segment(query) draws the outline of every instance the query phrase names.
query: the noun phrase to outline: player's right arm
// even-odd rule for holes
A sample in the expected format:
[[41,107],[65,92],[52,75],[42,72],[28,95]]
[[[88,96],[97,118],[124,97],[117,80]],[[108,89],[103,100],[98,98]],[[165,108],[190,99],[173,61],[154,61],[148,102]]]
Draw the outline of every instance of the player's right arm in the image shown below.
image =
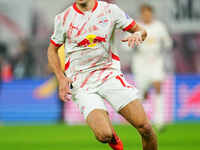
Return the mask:
[[57,80],[59,84],[59,96],[62,101],[66,101],[69,100],[69,97],[67,96],[71,95],[70,88],[70,84],[72,83],[71,79],[70,79],[66,77],[65,76],[62,70],[58,54],[58,48],[60,47],[57,47],[53,44],[51,42],[48,48],[48,60],[49,64],[51,67],[56,76]]
[[58,54],[58,50],[61,45],[64,44],[65,39],[64,38],[64,30],[62,24],[62,17],[60,16],[56,16],[55,19],[54,28],[54,32],[51,38],[51,42],[48,48],[48,60],[49,64],[51,67],[54,73],[55,74],[59,84],[59,96],[62,101],[66,101],[69,100],[69,97],[67,96],[71,95],[70,88],[70,84],[72,83],[71,79],[65,76],[62,70],[62,69],[59,58]]

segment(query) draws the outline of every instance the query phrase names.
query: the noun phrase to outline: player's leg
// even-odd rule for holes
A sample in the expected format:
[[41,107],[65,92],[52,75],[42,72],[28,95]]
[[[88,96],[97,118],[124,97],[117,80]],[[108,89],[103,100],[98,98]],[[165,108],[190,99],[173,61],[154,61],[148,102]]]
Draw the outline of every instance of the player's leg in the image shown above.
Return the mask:
[[161,130],[163,128],[164,124],[164,115],[163,117],[164,113],[163,114],[164,106],[164,101],[163,94],[161,92],[162,82],[158,80],[156,81],[155,81],[152,83],[153,87],[155,90],[155,95],[154,99],[155,103],[154,102],[155,106],[155,116],[154,121],[156,126],[158,130]]
[[80,92],[74,96],[73,97],[73,98],[75,102],[78,106],[80,110],[87,122],[87,123],[92,130],[97,140],[103,143],[109,143],[109,144],[113,149],[114,150],[123,150],[123,145],[121,141],[117,136],[111,124],[111,122],[108,115],[105,104],[104,104],[103,100],[99,95],[95,94],[88,94],[85,92]]
[[157,150],[157,140],[156,135],[153,130],[151,125],[147,118],[142,105],[139,100],[135,100],[131,102],[119,111],[120,114],[130,123],[137,129],[140,134],[142,138],[143,148],[143,150]]
[[[146,63],[146,60],[142,58],[140,57],[142,56],[135,55],[137,56],[133,56],[133,61],[131,66],[132,72],[134,79],[133,77],[133,81],[135,81],[137,89],[139,89],[139,90],[141,97],[142,95],[141,100],[147,100],[149,95],[149,89],[151,85],[152,82],[151,81],[149,77],[149,69]],[[150,72],[151,74],[151,71]]]
[[123,144],[119,138],[116,134],[109,118],[108,114],[105,110],[95,109],[88,115],[87,119],[87,123],[90,127],[95,135],[98,141],[102,142],[103,143],[108,143],[111,147],[114,150],[123,150]]
[[154,63],[155,64],[151,67],[153,71],[149,75],[151,79],[151,84],[153,87],[155,92],[155,96],[153,97],[154,103],[154,112],[155,110],[154,122],[158,129],[159,130],[163,129],[164,121],[164,112],[163,114],[164,108],[164,104],[165,106],[164,100],[164,96],[162,92],[162,84],[166,76],[166,74],[164,70],[164,65],[163,60],[158,58],[158,61]]
[[96,109],[89,113],[89,115],[87,117],[87,123],[92,130],[97,140],[103,143],[107,143],[111,142],[112,136],[113,136],[112,127],[110,124],[110,119],[109,121],[108,113],[104,110],[100,109]]
[[125,80],[122,75],[111,78],[106,82],[105,82],[99,93],[107,99],[110,104],[114,107],[116,111],[120,112],[122,116],[128,120],[133,126],[137,128],[142,137],[144,150],[157,150],[157,143],[155,134],[147,118],[142,105],[138,100],[135,100],[140,98],[138,91],[135,87],[131,87]]
[[136,83],[136,85],[139,90],[141,97],[142,95],[142,100],[147,100],[149,95],[149,88],[151,84],[151,83],[148,76],[146,75],[144,74],[146,73],[141,72],[140,73],[136,73],[134,76],[134,80]]

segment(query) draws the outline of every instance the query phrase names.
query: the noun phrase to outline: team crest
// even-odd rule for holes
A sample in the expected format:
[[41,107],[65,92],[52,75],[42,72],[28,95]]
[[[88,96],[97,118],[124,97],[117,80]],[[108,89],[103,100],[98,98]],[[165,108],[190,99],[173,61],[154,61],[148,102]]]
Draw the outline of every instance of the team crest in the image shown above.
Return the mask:
[[101,16],[103,17],[99,17],[98,20],[98,25],[104,28],[109,25],[109,19],[105,16]]

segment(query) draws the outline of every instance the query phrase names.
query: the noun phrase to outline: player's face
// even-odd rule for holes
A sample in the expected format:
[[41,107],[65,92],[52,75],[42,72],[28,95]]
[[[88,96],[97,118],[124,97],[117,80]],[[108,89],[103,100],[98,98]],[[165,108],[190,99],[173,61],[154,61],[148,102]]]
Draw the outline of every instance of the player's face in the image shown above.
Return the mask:
[[148,9],[143,9],[141,12],[141,19],[142,19],[144,23],[151,23],[153,19],[153,15],[152,11],[151,11]]
[[82,5],[87,3],[92,0],[76,0],[76,3],[80,5]]

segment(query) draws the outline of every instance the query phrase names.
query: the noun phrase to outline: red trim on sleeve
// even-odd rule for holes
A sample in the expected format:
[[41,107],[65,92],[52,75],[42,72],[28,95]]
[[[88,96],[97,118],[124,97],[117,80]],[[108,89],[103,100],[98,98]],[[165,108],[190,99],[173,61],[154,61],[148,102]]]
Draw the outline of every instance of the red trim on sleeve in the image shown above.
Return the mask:
[[58,44],[51,39],[50,41],[55,47],[59,47],[63,45],[64,44]]
[[119,56],[118,56],[113,53],[112,54],[112,59],[117,60],[115,61],[120,61],[120,60]]
[[124,31],[127,31],[136,25],[136,22],[133,20],[131,24],[130,24],[126,27],[122,30]]

